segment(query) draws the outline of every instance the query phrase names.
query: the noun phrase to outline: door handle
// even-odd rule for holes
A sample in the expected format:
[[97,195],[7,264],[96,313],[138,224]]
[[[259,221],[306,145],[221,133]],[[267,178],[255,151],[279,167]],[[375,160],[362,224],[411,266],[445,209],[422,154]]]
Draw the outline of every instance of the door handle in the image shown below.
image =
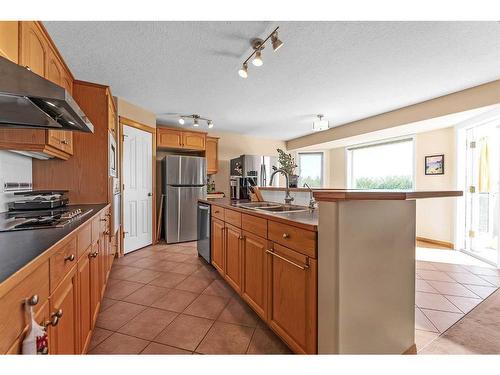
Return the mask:
[[147,196],[150,197],[152,196],[152,193],[148,193]]

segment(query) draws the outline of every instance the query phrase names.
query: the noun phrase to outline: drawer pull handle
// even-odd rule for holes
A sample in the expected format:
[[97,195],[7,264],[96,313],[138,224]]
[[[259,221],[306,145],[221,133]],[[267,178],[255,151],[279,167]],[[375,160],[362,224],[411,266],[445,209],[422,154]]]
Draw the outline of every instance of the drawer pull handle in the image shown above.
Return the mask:
[[96,258],[98,256],[98,252],[92,252],[94,253],[90,253],[89,256],[92,258]]
[[36,295],[31,296],[31,297],[26,299],[25,302],[26,303],[31,306],[34,306],[38,304],[39,300],[39,296],[35,294]]
[[283,239],[286,239],[290,238],[290,235],[286,233],[282,233],[284,234],[282,235]]
[[71,262],[75,260],[75,255],[73,254],[70,255],[65,257],[64,259],[65,263],[66,261],[70,261]]
[[103,222],[107,221],[107,219],[105,218],[101,218],[100,221]]
[[239,240],[244,240],[245,238],[245,236],[239,236]]
[[221,211],[215,210],[217,211],[214,211],[215,214],[217,214]]
[[309,268],[309,267],[307,264],[302,266],[276,253],[271,250],[266,250],[266,254],[267,253],[276,257],[298,268],[302,270]]
[[52,316],[57,316],[58,318],[62,318],[63,314],[63,310],[62,309],[58,309],[57,311],[52,314]]

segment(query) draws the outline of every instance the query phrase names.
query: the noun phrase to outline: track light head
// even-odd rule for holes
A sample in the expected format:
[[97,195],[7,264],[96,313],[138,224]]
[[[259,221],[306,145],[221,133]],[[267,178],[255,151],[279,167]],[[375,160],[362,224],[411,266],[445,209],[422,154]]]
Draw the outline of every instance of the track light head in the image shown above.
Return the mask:
[[239,76],[242,78],[247,78],[248,76],[248,66],[245,62],[238,72]]
[[184,125],[185,124],[185,120],[181,117],[178,121],[180,125]]
[[259,67],[263,65],[263,62],[261,54],[261,50],[259,48],[255,54],[255,56],[252,61],[252,64],[255,66]]
[[274,33],[273,33],[271,37],[273,50],[276,52],[278,49],[282,47],[284,43],[278,38],[278,33],[276,32]]
[[209,129],[213,128],[214,125],[213,124],[212,120],[208,120],[207,123]]

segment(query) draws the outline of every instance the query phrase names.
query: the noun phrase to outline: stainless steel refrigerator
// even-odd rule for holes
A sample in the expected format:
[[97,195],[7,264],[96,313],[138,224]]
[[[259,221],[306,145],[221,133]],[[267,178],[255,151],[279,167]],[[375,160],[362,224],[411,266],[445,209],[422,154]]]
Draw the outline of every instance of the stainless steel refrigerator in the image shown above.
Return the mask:
[[206,197],[205,183],[207,178],[206,161],[204,157],[184,156],[166,156],[162,161],[163,180],[162,185],[163,194],[165,195],[164,210],[164,232],[167,243],[173,243],[189,241],[193,241],[197,239],[197,207],[198,199]]

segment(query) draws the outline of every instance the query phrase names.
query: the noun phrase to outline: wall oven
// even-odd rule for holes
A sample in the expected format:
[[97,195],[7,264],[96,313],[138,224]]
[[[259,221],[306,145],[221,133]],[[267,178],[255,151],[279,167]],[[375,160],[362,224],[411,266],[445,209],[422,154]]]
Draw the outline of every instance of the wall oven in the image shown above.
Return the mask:
[[116,141],[114,137],[110,132],[108,136],[109,138],[109,176],[117,178],[118,174],[118,151]]

